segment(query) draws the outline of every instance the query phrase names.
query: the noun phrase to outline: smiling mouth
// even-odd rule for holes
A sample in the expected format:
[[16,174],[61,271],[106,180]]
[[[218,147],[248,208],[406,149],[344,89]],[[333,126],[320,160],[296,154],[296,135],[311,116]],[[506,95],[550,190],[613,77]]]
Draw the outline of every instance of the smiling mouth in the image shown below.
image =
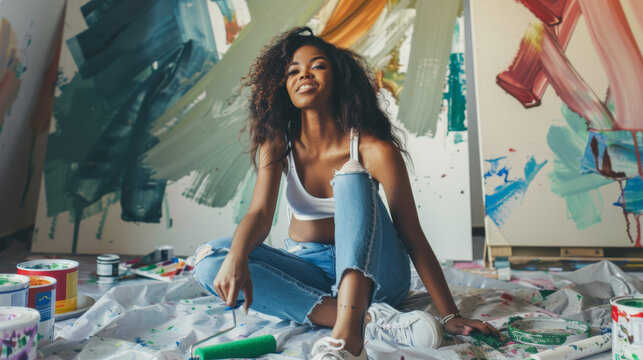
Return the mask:
[[299,87],[296,92],[299,93],[307,92],[317,88],[317,85],[313,84],[304,84]]

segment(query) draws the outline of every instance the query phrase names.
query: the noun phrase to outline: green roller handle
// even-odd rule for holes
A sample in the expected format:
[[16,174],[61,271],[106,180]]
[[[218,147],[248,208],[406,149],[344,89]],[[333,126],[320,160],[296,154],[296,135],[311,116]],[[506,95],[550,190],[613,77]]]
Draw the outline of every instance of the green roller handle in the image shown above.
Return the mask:
[[218,344],[210,346],[198,348],[195,351],[196,357],[201,360],[239,358],[254,358],[265,354],[277,352],[277,345],[275,337],[272,335],[261,335],[263,336],[253,337],[241,340]]

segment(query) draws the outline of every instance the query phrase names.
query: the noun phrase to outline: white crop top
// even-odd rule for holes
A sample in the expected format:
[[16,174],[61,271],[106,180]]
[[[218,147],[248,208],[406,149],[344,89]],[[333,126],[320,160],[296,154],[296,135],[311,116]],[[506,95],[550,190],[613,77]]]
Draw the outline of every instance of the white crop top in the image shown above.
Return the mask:
[[[288,168],[286,176],[286,194],[288,217],[290,220],[292,214],[297,220],[314,220],[334,217],[335,207],[334,198],[320,198],[310,195],[306,190],[300,180],[297,172],[292,150],[287,156]],[[359,136],[351,130],[350,159],[358,161],[358,156]]]

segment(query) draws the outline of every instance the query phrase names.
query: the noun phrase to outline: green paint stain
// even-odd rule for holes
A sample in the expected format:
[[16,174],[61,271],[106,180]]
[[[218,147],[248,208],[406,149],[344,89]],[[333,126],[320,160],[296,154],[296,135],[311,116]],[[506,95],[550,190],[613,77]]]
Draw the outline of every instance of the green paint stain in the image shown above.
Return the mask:
[[466,107],[465,84],[464,57],[464,53],[454,53],[450,55],[449,72],[447,79],[447,90],[443,96],[444,100],[448,102],[448,131],[467,131],[466,120]]
[[195,307],[192,307],[192,310],[195,310]]
[[457,144],[462,143],[464,141],[463,137],[461,133],[456,133],[454,137],[454,143]]
[[621,299],[623,300],[618,300],[617,303],[618,304],[626,306],[639,308],[643,308],[643,299]]
[[172,326],[168,327],[167,330],[170,330],[174,328],[173,324]]
[[489,335],[481,333],[476,331],[470,334],[471,337],[478,341],[486,344],[496,349],[504,345],[506,342],[497,337],[497,336],[489,334]]
[[529,353],[534,354],[538,353],[538,349],[532,346],[528,346],[530,347],[525,348],[525,351]]
[[634,360],[639,360],[639,357],[637,356],[638,355],[633,353],[632,356]]
[[577,294],[577,297],[579,301],[581,300],[583,296],[579,294]]

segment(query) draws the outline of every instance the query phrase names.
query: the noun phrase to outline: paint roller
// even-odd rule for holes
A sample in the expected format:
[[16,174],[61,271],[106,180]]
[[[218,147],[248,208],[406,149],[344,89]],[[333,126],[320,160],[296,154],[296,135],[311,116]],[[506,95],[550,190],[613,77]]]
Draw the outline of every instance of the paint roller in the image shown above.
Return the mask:
[[236,310],[243,304],[243,300],[239,300],[235,306],[226,306],[226,311],[232,311],[233,325],[191,345],[189,351],[192,360],[206,360],[236,358],[254,358],[265,354],[277,352],[277,339],[272,335],[265,335],[224,343],[217,344],[205,347],[198,347],[199,345],[228,332],[235,328],[237,324],[236,315]]

